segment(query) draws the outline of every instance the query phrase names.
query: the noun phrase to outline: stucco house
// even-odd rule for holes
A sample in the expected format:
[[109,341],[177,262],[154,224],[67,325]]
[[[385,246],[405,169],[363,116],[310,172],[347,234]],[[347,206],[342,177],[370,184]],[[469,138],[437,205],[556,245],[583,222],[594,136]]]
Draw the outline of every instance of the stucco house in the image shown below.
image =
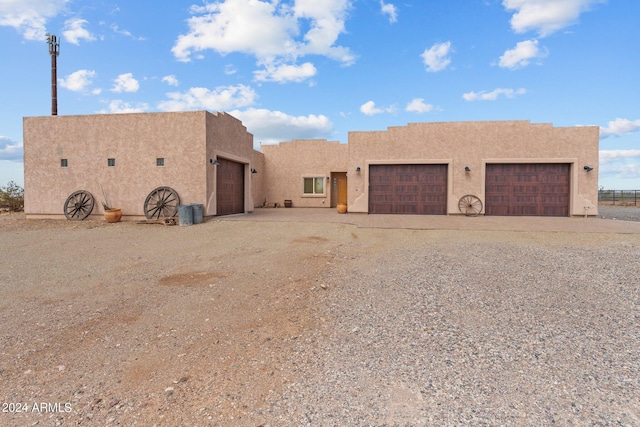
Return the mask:
[[[262,181],[252,179],[251,171],[263,170],[263,155],[253,149],[253,137],[238,119],[224,113],[213,114],[205,111],[190,112],[28,117],[24,119],[25,209],[28,219],[64,215],[63,207],[69,195],[81,189],[97,199],[92,214],[102,214],[101,200],[105,193],[114,206],[121,208],[125,218],[143,218],[148,213],[160,215],[167,213],[146,205],[146,199],[156,191],[150,202],[154,204],[163,198],[173,207],[179,203],[203,203],[203,214],[208,216],[241,213],[253,210],[255,200],[261,198]],[[176,193],[180,200],[173,200]]]
[[449,214],[460,213],[459,200],[466,195],[474,195],[483,202],[482,213],[486,215],[523,215],[552,216],[597,215],[597,178],[599,127],[555,127],[550,124],[532,124],[527,121],[489,121],[485,122],[415,123],[378,132],[350,132],[349,137],[349,208],[351,212]]
[[73,206],[73,195],[81,190],[97,199],[90,215],[101,215],[100,199],[104,192],[123,212],[125,219],[157,217],[171,211],[157,208],[166,201],[170,204],[198,203],[203,205],[205,217],[250,212],[261,206],[281,206],[331,208],[343,202],[350,213],[447,215],[463,213],[470,208],[474,214],[489,215],[579,216],[597,215],[598,127],[558,127],[521,121],[414,123],[381,131],[358,131],[349,133],[347,144],[323,140],[296,140],[275,145],[263,145],[260,151],[253,150],[253,137],[239,121],[227,113],[191,112],[24,117],[25,209],[28,218],[63,217]]

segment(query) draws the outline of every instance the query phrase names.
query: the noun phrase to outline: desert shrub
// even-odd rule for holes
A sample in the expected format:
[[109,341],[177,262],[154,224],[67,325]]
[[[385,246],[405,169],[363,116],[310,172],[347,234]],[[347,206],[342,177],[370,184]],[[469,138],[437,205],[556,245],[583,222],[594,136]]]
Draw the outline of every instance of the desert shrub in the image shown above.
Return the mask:
[[10,181],[6,186],[0,188],[0,209],[12,212],[16,212],[24,210],[24,189],[16,183],[14,181]]

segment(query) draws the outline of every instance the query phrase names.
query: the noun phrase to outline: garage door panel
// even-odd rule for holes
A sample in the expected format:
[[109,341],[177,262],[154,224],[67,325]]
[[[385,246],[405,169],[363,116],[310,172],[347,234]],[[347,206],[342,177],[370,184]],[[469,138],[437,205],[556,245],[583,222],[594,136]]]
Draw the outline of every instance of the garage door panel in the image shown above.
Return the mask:
[[487,164],[486,169],[485,202],[485,215],[542,216],[568,216],[570,199],[570,164]]
[[395,205],[395,211],[391,213],[400,214],[418,214],[418,205],[415,203],[399,203]]
[[[447,165],[432,165],[418,164],[416,165],[370,165],[369,170],[369,213],[422,214],[446,214],[447,194]],[[380,182],[389,183],[384,188],[379,185]]]
[[569,198],[565,196],[553,194],[549,195],[550,194],[543,194],[541,197],[542,203],[545,205],[552,205],[565,204],[569,202]]
[[244,213],[244,164],[221,158],[218,158],[216,190],[217,215],[227,215],[239,213]]

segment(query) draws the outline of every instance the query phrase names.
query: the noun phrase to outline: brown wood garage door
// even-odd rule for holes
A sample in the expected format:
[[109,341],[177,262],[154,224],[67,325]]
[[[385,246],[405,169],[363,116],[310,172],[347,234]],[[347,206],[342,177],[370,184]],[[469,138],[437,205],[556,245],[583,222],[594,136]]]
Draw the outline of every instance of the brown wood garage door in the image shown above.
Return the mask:
[[416,214],[447,215],[447,164],[405,164],[403,165],[370,165],[369,170],[369,214]]
[[239,213],[244,213],[244,165],[236,162],[221,158],[218,158],[219,166],[217,166],[217,182],[216,187],[217,209],[217,215],[227,215]]
[[570,164],[486,164],[485,200],[485,215],[524,216],[569,216],[570,189]]

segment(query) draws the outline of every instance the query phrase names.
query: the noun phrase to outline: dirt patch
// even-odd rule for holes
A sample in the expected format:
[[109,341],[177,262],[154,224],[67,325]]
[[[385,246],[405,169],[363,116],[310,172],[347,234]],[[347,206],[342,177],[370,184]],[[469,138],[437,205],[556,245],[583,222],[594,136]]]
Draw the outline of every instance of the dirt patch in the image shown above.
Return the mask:
[[191,272],[174,274],[169,276],[163,277],[159,280],[159,284],[163,286],[186,286],[207,285],[211,285],[221,278],[227,277],[232,273],[223,271],[213,271],[211,272]]
[[323,237],[317,236],[306,236],[308,237],[294,239],[292,243],[304,243],[323,242],[327,242],[328,240],[329,239]]
[[212,221],[192,227],[151,227],[130,222],[107,225],[104,221],[27,220],[20,214],[0,218],[0,249],[5,256],[0,261],[0,292],[5,296],[0,305],[0,354],[1,401],[18,403],[62,402],[72,409],[65,413],[0,413],[0,425],[61,424],[102,425],[112,423],[124,425],[260,425],[261,414],[288,384],[299,379],[299,373],[289,356],[299,342],[322,323],[314,309],[326,290],[319,286],[335,258],[346,225],[328,225],[319,238],[319,229],[297,224],[250,224],[238,222]]

